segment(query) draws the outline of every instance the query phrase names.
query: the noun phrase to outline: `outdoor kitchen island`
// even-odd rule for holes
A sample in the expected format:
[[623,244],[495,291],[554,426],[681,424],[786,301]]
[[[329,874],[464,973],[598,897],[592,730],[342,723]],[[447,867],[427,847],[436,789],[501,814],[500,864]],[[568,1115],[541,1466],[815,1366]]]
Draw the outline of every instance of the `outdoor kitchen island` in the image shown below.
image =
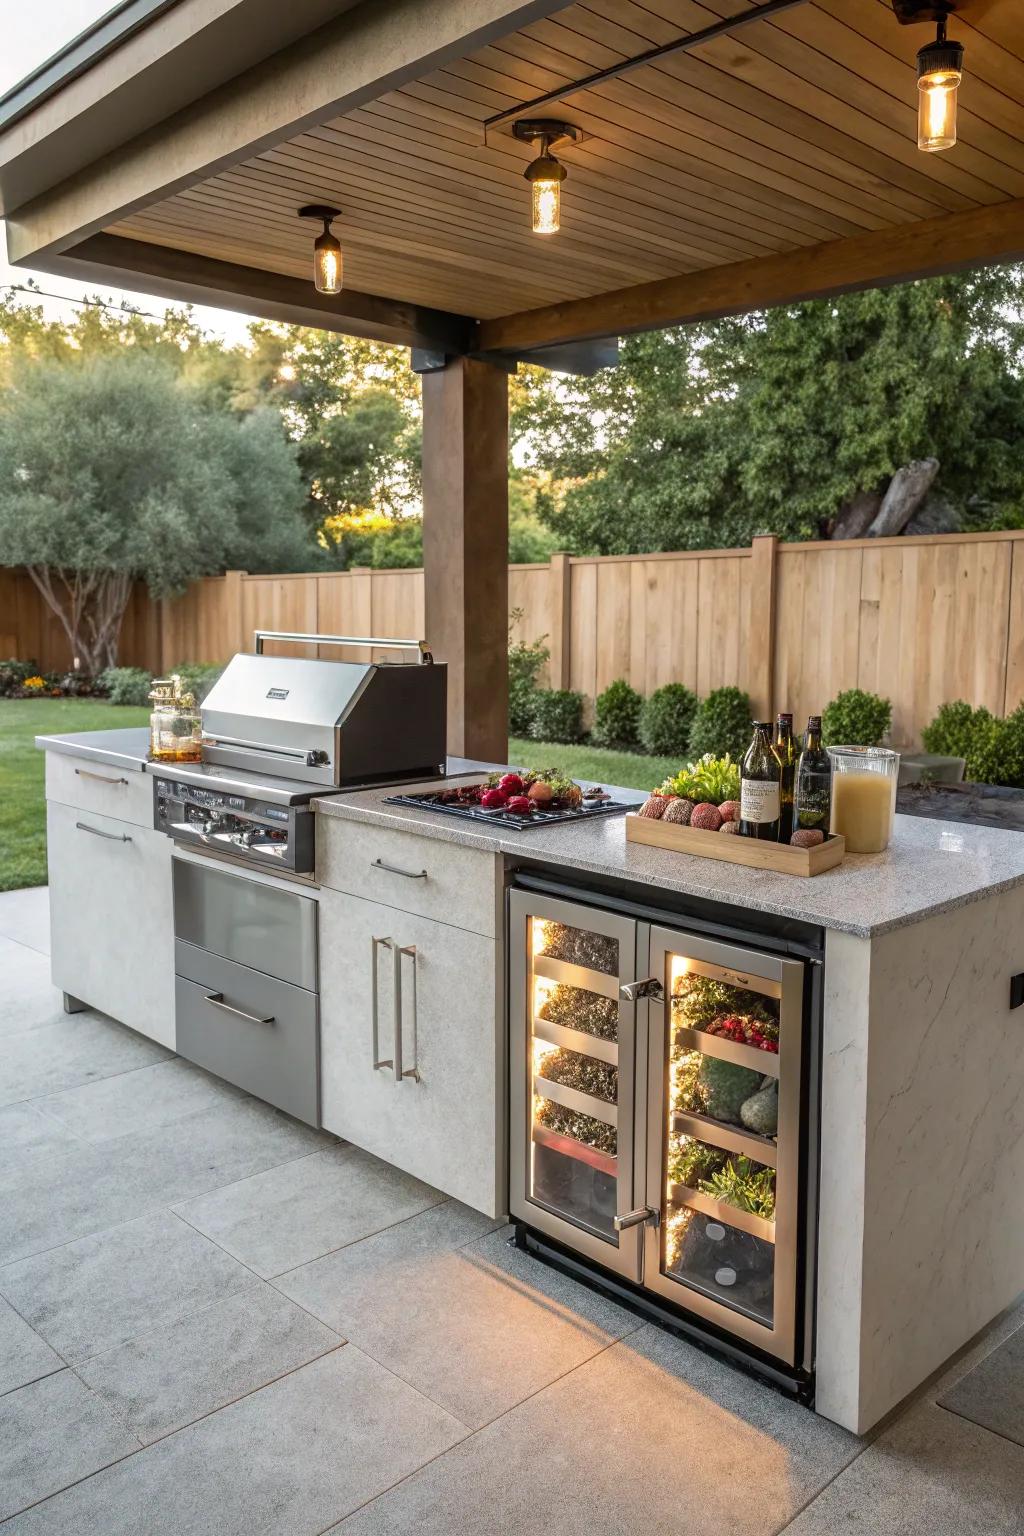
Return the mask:
[[[814,1370],[816,1411],[857,1432],[866,1431],[1024,1290],[1024,1103],[1019,1036],[1024,1016],[1010,1010],[1011,977],[1024,968],[1024,835],[900,816],[887,854],[856,858],[812,880],[768,874],[626,843],[621,817],[513,832],[386,803],[393,790],[379,788],[316,799],[316,878],[303,881],[238,868],[250,897],[285,889],[317,905],[321,1125],[483,1211],[524,1220],[521,1198],[538,1195],[536,1227],[577,1182],[538,1192],[526,1187],[523,1133],[533,1096],[521,1070],[524,1047],[539,1038],[526,978],[597,990],[618,1011],[619,1037],[593,1042],[599,1064],[618,1063],[618,1146],[636,1133],[636,1157],[619,1157],[621,1183],[602,1238],[598,1205],[582,1215],[580,1254],[605,1256],[603,1269],[677,1299],[687,1294],[677,1275],[649,1272],[671,1218],[656,1226],[663,1191],[641,1151],[640,1102],[657,1091],[669,998],[644,985],[662,975],[674,995],[677,973],[724,976],[782,1008],[782,1053],[762,1065],[780,1081],[778,1143],[724,1125],[704,1133],[739,1152],[753,1147],[778,1176],[777,1235],[769,1239],[763,1218],[736,1212],[737,1233],[754,1253],[778,1252],[774,1302],[753,1291],[737,1314],[740,1343],[770,1340],[759,1354]],[[66,993],[182,1050],[175,1036],[175,952],[172,867],[203,868],[203,857],[153,827],[153,776],[143,731],[40,739],[46,752],[54,980]],[[286,1026],[280,1079],[287,1077],[294,986],[263,1012],[224,981],[244,982],[245,967],[228,958],[216,979],[195,978],[228,1006],[240,1052]],[[550,958],[537,939],[553,926],[619,949],[617,963]],[[722,1290],[741,1267],[735,1247],[713,1282],[693,1287],[714,1318],[729,1313]],[[725,1232],[724,1206],[685,1193],[711,1237]],[[578,1167],[616,1197],[600,1153]],[[548,1024],[546,1042],[587,1046],[580,1032]],[[251,1090],[280,1103],[278,1076],[266,1074]],[[569,1112],[593,1100],[551,1088]],[[735,1061],[746,1048],[723,1041],[711,1054]],[[245,909],[237,932],[265,913]]]

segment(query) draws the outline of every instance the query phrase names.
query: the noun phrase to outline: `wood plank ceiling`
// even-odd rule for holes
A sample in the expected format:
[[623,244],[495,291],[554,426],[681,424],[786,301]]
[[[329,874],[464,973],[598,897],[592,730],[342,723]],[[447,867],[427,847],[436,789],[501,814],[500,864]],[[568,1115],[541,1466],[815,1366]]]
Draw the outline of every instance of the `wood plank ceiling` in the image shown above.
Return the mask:
[[971,0],[949,29],[966,47],[959,142],[951,152],[927,155],[917,150],[915,50],[932,36],[927,27],[899,27],[886,0],[816,0],[573,96],[544,112],[578,124],[588,137],[566,150],[561,233],[551,238],[532,235],[523,169],[531,155],[506,125],[483,134],[485,118],[747,7],[743,0],[587,0],[124,220],[110,232],[299,277],[309,273],[312,227],[295,218],[299,204],[323,201],[340,206],[347,287],[485,318],[1024,197],[1024,0]]

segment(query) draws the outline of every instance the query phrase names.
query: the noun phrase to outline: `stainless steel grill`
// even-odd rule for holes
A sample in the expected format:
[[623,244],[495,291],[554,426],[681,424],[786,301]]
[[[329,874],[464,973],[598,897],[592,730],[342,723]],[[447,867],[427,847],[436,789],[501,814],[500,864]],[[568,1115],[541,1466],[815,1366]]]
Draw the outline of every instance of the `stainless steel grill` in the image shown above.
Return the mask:
[[[424,642],[256,631],[255,654],[236,654],[201,706],[204,763],[274,775],[320,786],[339,787],[433,776],[443,769],[446,746],[446,667],[435,665]],[[362,663],[264,655],[266,640],[417,651],[416,662]]]

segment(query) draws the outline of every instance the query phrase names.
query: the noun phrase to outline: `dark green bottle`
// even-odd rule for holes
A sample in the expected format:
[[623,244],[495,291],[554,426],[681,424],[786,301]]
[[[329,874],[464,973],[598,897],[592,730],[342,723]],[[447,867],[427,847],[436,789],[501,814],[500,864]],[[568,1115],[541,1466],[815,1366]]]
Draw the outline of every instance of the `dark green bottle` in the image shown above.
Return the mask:
[[780,761],[782,770],[781,787],[780,840],[788,843],[794,827],[794,796],[796,768],[798,753],[793,733],[793,717],[791,713],[779,713],[776,723],[774,749]]
[[773,747],[771,722],[754,722],[754,735],[742,761],[741,769],[739,834],[764,840],[778,841],[780,832],[782,764]]
[[827,838],[830,826],[832,776],[831,760],[821,741],[821,717],[810,716],[803,746],[797,765],[794,806],[794,824],[797,829],[821,830]]

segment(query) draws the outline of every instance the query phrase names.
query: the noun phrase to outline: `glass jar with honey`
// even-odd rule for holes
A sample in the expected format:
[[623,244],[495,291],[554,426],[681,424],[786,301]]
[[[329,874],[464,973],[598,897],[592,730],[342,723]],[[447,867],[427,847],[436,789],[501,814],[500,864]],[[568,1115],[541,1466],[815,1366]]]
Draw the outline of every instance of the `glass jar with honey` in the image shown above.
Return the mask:
[[150,718],[150,760],[162,762],[188,762],[199,761],[201,757],[201,722],[200,713],[193,694],[183,689],[181,676],[175,674],[167,679],[154,679],[149,697],[153,706]]

